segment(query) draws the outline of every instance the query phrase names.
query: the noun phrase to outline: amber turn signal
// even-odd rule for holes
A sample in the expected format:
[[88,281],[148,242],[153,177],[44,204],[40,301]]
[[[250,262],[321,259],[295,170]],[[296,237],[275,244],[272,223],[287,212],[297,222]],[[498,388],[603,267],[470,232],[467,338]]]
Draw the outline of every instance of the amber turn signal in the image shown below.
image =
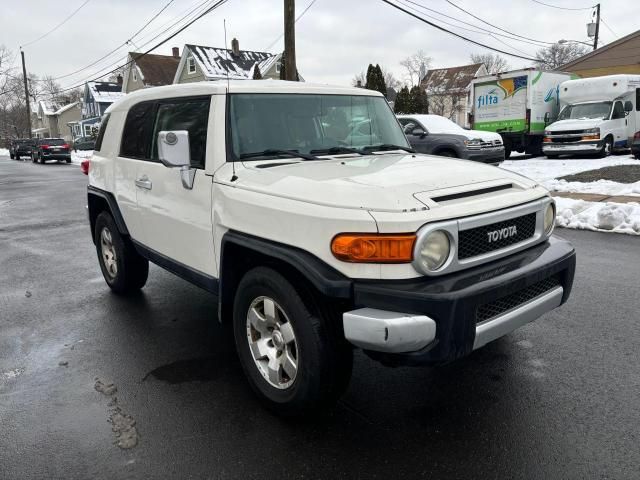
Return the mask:
[[347,262],[362,263],[408,263],[412,261],[413,255],[413,250],[416,239],[416,234],[360,234],[347,233],[338,235],[332,240],[331,247],[333,255],[340,260]]

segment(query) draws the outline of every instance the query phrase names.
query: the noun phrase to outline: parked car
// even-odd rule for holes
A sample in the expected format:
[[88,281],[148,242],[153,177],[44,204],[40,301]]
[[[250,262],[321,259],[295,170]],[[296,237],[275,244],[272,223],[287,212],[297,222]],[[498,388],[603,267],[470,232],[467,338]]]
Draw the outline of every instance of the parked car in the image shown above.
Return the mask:
[[421,153],[466,159],[495,165],[503,161],[505,157],[505,152],[501,136],[494,132],[471,130],[464,129],[452,121],[442,116],[429,114],[421,114],[417,115],[398,115],[398,120],[403,127],[406,135],[411,145],[417,152]]
[[38,161],[43,164],[48,160],[63,160],[69,163],[71,162],[70,147],[66,140],[59,138],[46,138],[42,139],[38,139],[32,153],[32,160],[34,163]]
[[28,156],[30,157],[35,145],[35,139],[16,139],[11,142],[9,150],[10,152],[10,158],[19,160],[22,157]]
[[90,136],[85,136],[81,137],[78,137],[73,140],[73,147],[74,151],[83,150],[93,150],[95,145],[95,138]]
[[640,131],[639,131],[634,134],[631,145],[631,152],[634,156],[635,158],[640,160]]
[[[147,282],[149,261],[216,295],[209,317],[230,324],[243,371],[256,394],[274,411],[290,416],[330,405],[343,393],[351,377],[353,348],[361,348],[372,358],[388,365],[440,365],[462,357],[565,303],[569,296],[575,269],[575,251],[569,242],[553,236],[556,206],[548,191],[534,181],[508,171],[473,162],[414,153],[381,93],[358,88],[321,86],[296,82],[248,81],[203,82],[138,90],[111,104],[103,118],[92,158],[88,162],[88,222],[105,283],[118,295],[136,294]],[[351,146],[344,141],[355,127],[350,116],[365,115],[370,129],[358,132],[376,142]],[[178,294],[168,289],[163,296]]]

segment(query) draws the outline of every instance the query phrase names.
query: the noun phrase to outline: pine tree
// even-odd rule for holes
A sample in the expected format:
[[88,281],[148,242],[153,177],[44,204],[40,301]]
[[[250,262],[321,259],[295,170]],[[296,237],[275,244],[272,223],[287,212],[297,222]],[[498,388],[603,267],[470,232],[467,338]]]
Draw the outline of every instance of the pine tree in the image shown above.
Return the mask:
[[410,114],[417,114],[428,113],[428,107],[426,93],[420,86],[415,86],[411,88],[409,93],[411,108]]
[[383,73],[381,68],[378,63],[377,65],[376,63],[375,70],[375,74],[377,82],[376,89],[378,91],[384,95],[386,97],[387,93],[387,89]]
[[400,89],[397,95],[394,106],[395,113],[399,114],[403,114],[410,113],[408,110],[408,102],[409,92],[408,88],[405,86]]
[[376,90],[374,68],[375,67],[371,64],[370,63],[367,69],[365,87],[367,89]]
[[256,64],[254,68],[253,75],[253,79],[255,80],[259,80],[263,79],[263,77],[260,71],[258,64]]

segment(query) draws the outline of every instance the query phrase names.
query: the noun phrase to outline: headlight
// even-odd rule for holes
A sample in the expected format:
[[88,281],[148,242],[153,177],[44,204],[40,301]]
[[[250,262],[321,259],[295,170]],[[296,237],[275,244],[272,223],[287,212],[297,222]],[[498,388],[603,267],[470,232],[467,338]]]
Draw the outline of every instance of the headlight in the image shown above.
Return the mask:
[[465,140],[464,143],[468,148],[477,149],[481,148],[482,140],[480,139],[473,139],[469,140]]
[[451,248],[451,243],[448,234],[441,230],[435,230],[424,237],[419,247],[418,256],[417,260],[425,271],[435,271],[442,267],[450,256]]
[[552,135],[552,132],[548,130],[545,130],[544,133],[545,137],[546,136]]
[[544,229],[547,236],[551,235],[555,225],[555,202],[551,202],[545,207],[544,216]]
[[592,129],[587,129],[583,131],[583,133],[588,134],[600,134],[600,129],[598,128],[590,128]]

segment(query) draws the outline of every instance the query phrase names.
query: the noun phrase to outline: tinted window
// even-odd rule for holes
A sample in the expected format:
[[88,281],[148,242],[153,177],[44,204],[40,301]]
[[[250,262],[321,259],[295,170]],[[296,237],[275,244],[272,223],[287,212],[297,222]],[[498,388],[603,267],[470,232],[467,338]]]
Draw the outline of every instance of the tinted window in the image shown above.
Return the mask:
[[636,111],[640,111],[640,88],[636,88]]
[[[94,150],[96,151],[100,151],[102,143],[107,126],[110,115],[106,114],[103,118],[102,121],[101,126],[96,139]],[[85,137],[81,140],[86,141],[90,140],[90,138]]]
[[120,150],[120,156],[141,159],[149,159],[149,152],[150,138],[153,122],[153,115],[155,102],[143,102],[133,106],[128,112],[123,132]]
[[612,119],[617,119],[624,118],[625,114],[622,102],[618,101],[616,102],[615,102],[612,115]]
[[62,145],[67,143],[64,139],[50,138],[48,139],[43,139],[40,141],[40,145]]
[[163,101],[158,105],[152,139],[152,159],[158,159],[157,144],[157,136],[160,131],[179,130],[187,130],[189,135],[191,166],[197,168],[204,168],[205,164],[206,145],[210,102],[210,97],[204,98],[194,98],[186,100],[178,100],[167,102]]

